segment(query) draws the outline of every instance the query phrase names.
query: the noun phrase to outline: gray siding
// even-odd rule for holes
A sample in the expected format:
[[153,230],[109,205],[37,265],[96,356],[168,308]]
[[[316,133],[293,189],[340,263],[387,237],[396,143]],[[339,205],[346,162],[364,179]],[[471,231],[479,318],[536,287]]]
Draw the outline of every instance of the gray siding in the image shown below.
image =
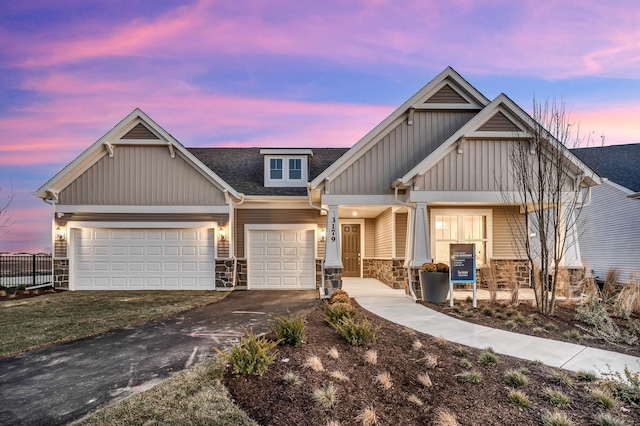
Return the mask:
[[183,159],[179,152],[172,160],[167,147],[123,146],[116,146],[113,158],[105,156],[62,191],[59,197],[59,204],[76,205],[179,205],[220,206],[225,205],[224,194],[197,170]]
[[525,216],[519,213],[519,208],[515,206],[509,207],[497,207],[493,208],[493,253],[492,258],[502,260],[527,258],[522,243],[526,237],[526,229]]
[[389,208],[375,218],[374,233],[375,231],[375,252],[374,257],[379,258],[386,258],[391,259],[393,255],[392,250],[393,227],[392,222],[392,209]]
[[593,270],[596,276],[604,278],[610,268],[618,268],[621,273],[621,279],[626,280],[630,278],[632,274],[640,274],[640,200],[629,199],[626,193],[606,182],[593,188],[591,204],[582,208],[582,212],[579,218],[579,241],[582,260],[585,267]]
[[408,217],[407,213],[398,213],[395,215],[396,225],[396,231],[395,235],[396,241],[396,253],[395,257],[401,258],[405,258],[406,246],[407,222]]
[[474,116],[476,112],[460,111],[419,112],[415,111],[413,125],[408,125],[406,119],[385,134],[381,136],[379,141],[338,176],[329,183],[328,193],[335,194],[392,194],[391,185],[395,179],[402,176],[432,152],[450,136]]
[[[240,258],[245,258],[245,224],[314,224],[322,228],[326,228],[326,216],[321,216],[319,211],[314,209],[236,209],[235,234],[236,240],[235,242],[236,256]],[[318,250],[320,255],[320,243],[318,243]],[[322,250],[324,250],[324,245],[322,242]]]
[[364,257],[371,258],[375,256],[375,219],[371,218],[367,218],[365,221],[365,248]]
[[418,188],[423,190],[460,191],[500,191],[500,185],[496,180],[501,180],[506,189],[513,190],[513,183],[511,178],[509,149],[514,142],[507,140],[465,140],[462,145],[463,152],[459,154],[455,148],[423,175],[417,178]]

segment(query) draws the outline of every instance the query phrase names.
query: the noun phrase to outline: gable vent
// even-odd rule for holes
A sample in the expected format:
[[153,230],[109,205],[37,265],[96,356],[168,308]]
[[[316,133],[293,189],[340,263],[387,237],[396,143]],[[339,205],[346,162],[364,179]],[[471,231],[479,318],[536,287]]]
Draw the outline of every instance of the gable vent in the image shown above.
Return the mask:
[[447,104],[469,104],[469,102],[465,99],[449,85],[447,84],[437,92],[424,103],[428,104],[432,103]]
[[151,132],[148,128],[141,123],[139,123],[120,139],[152,139],[156,140],[159,139],[155,134]]
[[498,112],[480,127],[477,131],[490,131],[513,132],[518,132],[523,130],[510,120],[501,112]]

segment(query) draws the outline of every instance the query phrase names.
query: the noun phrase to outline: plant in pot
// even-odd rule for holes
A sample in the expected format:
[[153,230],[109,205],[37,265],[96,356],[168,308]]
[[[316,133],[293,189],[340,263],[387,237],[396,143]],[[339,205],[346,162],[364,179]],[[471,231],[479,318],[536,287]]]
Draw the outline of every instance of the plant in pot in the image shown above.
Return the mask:
[[449,290],[449,266],[444,263],[426,263],[421,266],[419,273],[419,276],[423,301],[440,304],[444,303],[446,301]]

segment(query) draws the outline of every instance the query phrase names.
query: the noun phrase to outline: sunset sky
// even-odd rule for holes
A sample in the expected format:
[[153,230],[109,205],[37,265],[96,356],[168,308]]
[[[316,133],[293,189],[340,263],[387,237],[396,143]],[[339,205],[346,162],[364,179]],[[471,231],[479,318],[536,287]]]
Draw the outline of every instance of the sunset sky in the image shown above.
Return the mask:
[[0,12],[0,207],[12,191],[15,196],[9,211],[14,225],[0,233],[0,251],[50,251],[51,208],[31,193],[39,187],[138,106],[187,147],[220,146],[351,146],[449,64],[490,99],[503,92],[529,112],[533,99],[561,98],[583,134],[592,133],[598,144],[603,134],[606,144],[640,143],[640,7],[636,0],[522,0],[423,0],[321,1],[281,0],[250,1],[106,0],[4,0]]

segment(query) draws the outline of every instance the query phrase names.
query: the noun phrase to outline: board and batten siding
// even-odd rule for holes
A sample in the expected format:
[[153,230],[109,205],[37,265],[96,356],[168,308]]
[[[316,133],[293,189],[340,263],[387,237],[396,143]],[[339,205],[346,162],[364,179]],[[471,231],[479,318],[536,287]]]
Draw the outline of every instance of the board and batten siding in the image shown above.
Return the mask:
[[432,152],[450,136],[473,117],[477,112],[461,111],[415,111],[413,119],[413,125],[408,125],[406,116],[399,124],[382,135],[376,143],[338,176],[328,183],[328,193],[335,194],[389,194],[394,193],[390,186],[395,179],[402,176]]
[[59,203],[69,205],[178,205],[221,206],[225,205],[224,193],[184,159],[179,152],[171,159],[168,147],[142,146],[117,146],[114,151],[114,158],[105,156],[59,193]]
[[407,227],[408,213],[395,213],[395,221],[396,225],[395,228],[396,248],[396,252],[395,257],[400,258],[404,258],[406,250],[406,243]]
[[[239,258],[245,258],[245,224],[259,225],[285,224],[314,224],[321,228],[326,228],[326,216],[322,216],[318,210],[313,209],[236,209],[235,232],[235,244],[236,256]],[[324,243],[317,242],[318,252],[318,256],[322,258],[324,247]]]
[[588,269],[593,270],[595,276],[604,279],[609,268],[616,268],[621,272],[620,279],[625,280],[632,278],[632,274],[640,274],[640,200],[627,198],[629,194],[607,182],[605,182],[592,188],[591,203],[583,207],[578,220],[579,224],[578,229],[580,250],[583,265]]
[[509,151],[514,141],[504,140],[466,140],[462,142],[462,153],[458,153],[457,146],[453,146],[450,152],[423,175],[417,178],[417,187],[422,190],[443,191],[498,191],[503,184],[505,189],[513,189],[511,174],[510,157]]
[[375,218],[374,232],[375,238],[375,247],[374,258],[384,258],[391,259],[393,255],[392,250],[393,226],[393,216],[392,209],[388,208]]
[[526,233],[526,225],[525,216],[519,213],[519,207],[515,206],[506,206],[502,207],[494,207],[492,210],[493,216],[492,220],[493,226],[493,248],[492,259],[507,260],[525,259],[526,255],[523,244]]

